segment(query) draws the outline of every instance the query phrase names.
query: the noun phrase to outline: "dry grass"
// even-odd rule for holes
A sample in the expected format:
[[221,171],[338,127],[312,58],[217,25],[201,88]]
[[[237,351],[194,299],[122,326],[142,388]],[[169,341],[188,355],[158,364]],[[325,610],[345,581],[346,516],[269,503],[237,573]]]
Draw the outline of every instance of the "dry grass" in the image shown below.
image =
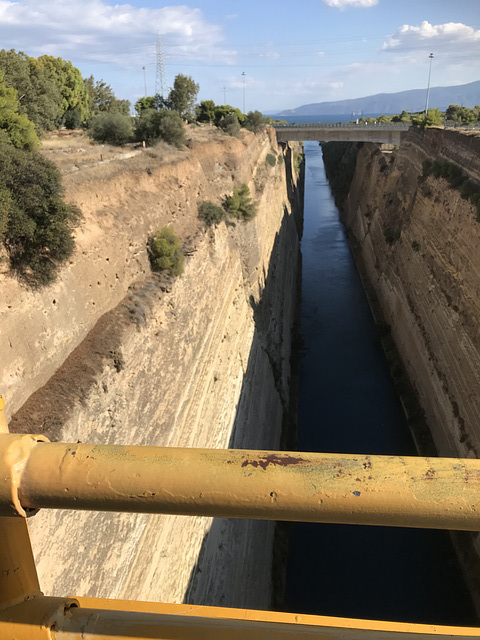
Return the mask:
[[179,161],[189,155],[189,148],[192,144],[225,139],[225,134],[220,130],[209,125],[187,125],[186,130],[185,148],[179,149],[161,142],[154,147],[144,149],[137,143],[130,143],[123,146],[116,146],[97,143],[91,140],[86,132],[80,130],[70,131],[56,131],[46,134],[42,142],[41,152],[49,159],[53,161],[63,175],[69,175],[69,182],[80,183],[94,179],[108,179],[125,170],[124,161],[128,160],[128,167],[130,171],[147,170],[153,162],[155,166]]
[[117,158],[131,157],[132,152],[136,152],[135,146],[130,144],[122,147],[94,143],[85,132],[81,131],[49,132],[42,141],[41,152],[56,164],[62,174],[69,174],[84,168],[104,162],[109,162]]

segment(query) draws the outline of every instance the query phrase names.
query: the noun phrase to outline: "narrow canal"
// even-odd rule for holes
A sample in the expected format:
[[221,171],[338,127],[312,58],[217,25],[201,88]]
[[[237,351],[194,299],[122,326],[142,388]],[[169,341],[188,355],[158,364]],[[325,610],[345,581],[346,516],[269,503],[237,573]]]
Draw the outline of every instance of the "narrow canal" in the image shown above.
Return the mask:
[[[321,148],[317,143],[305,143],[306,165],[304,224],[301,328],[302,350],[300,367],[299,450],[341,453],[416,455],[401,407],[392,385],[370,311],[324,171]],[[292,525],[288,562],[285,610],[325,615],[444,624],[468,625],[476,623],[476,618],[447,533],[442,531],[339,525],[316,525],[300,523]]]

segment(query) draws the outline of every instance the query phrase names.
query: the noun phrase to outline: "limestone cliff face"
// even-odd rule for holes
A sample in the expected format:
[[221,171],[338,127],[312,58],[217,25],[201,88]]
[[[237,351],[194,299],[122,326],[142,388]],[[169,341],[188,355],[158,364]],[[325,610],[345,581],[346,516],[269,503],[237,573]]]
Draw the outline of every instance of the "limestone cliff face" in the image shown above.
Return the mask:
[[[424,412],[438,455],[450,457],[478,457],[480,453],[480,323],[480,225],[476,218],[476,209],[443,179],[421,178],[423,161],[428,159],[456,163],[473,182],[480,183],[480,139],[449,131],[433,129],[423,132],[412,130],[400,148],[387,150],[367,143],[359,148],[353,178],[346,194],[337,193],[342,215],[348,229],[359,266],[374,291],[383,316],[391,327],[391,333]],[[477,534],[456,532],[451,534],[476,608],[480,613],[480,542]],[[350,146],[341,162],[350,167],[353,150]],[[335,166],[328,166],[329,172],[335,172]]]
[[[41,432],[57,440],[186,447],[279,448],[282,425],[289,411],[290,337],[295,312],[298,259],[300,202],[290,147],[279,151],[273,134],[246,135],[243,140],[228,138],[195,146],[176,165],[149,166],[149,171],[132,172],[126,164],[106,185],[90,180],[69,191],[82,206],[85,217],[74,262],[65,269],[58,283],[41,292],[25,292],[13,281],[6,282],[11,306],[18,295],[17,312],[2,315],[2,338],[13,343],[2,371],[7,399],[18,410],[11,423],[11,430]],[[72,594],[264,608],[271,606],[272,523],[189,517],[42,511],[29,523],[42,587],[49,595]],[[164,224],[172,224],[188,245],[184,276],[170,281],[150,275],[145,245],[148,233]],[[241,182],[247,182],[258,205],[258,216],[250,222],[204,230],[196,218],[198,200],[219,201]],[[273,168],[264,159],[272,150],[282,158]]]
[[428,130],[424,133],[412,131],[404,144],[396,150],[385,153],[376,145],[365,145],[359,149],[354,177],[343,210],[345,223],[359,245],[359,254],[377,294],[397,347],[420,399],[439,454],[444,456],[477,457],[480,453],[480,404],[478,400],[480,381],[480,330],[478,321],[480,309],[480,224],[476,221],[475,208],[444,180],[431,177],[419,182],[423,162],[426,158],[453,161],[473,179],[480,179],[479,140],[449,131]]

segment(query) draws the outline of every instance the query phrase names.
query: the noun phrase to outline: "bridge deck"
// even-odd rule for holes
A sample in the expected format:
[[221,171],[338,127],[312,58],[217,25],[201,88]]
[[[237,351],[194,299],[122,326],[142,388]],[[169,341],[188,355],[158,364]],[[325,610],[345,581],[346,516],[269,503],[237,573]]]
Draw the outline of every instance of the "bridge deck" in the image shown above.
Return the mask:
[[278,142],[299,141],[315,141],[324,142],[337,141],[360,142],[370,142],[397,145],[401,145],[403,134],[410,128],[409,124],[381,124],[373,125],[341,123],[304,123],[302,124],[279,124],[273,125],[276,132]]

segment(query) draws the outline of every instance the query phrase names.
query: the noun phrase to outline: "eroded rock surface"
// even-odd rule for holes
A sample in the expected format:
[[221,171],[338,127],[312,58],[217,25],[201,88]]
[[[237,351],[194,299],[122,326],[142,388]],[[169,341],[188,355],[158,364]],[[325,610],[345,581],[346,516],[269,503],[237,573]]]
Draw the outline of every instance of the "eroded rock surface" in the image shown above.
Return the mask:
[[[300,202],[290,148],[278,149],[273,132],[255,136],[246,132],[241,140],[230,138],[196,144],[174,163],[156,165],[153,158],[134,172],[126,161],[105,180],[95,178],[95,168],[77,171],[67,193],[82,209],[85,218],[78,232],[77,252],[53,286],[31,293],[5,275],[0,322],[5,357],[1,384],[11,412],[16,411],[9,427],[15,431],[44,433],[54,440],[187,447],[277,448],[289,409],[291,327],[295,314],[298,267]],[[31,532],[42,588],[50,595],[78,595],[269,608],[272,595],[271,578],[273,523],[190,517],[43,511],[31,520]],[[258,205],[258,215],[252,222],[204,229],[196,214],[199,200],[219,202],[237,185],[247,182]],[[151,275],[146,250],[147,234],[170,223],[186,244],[185,274],[174,280]],[[264,159],[272,151],[282,159],[273,168]]]

